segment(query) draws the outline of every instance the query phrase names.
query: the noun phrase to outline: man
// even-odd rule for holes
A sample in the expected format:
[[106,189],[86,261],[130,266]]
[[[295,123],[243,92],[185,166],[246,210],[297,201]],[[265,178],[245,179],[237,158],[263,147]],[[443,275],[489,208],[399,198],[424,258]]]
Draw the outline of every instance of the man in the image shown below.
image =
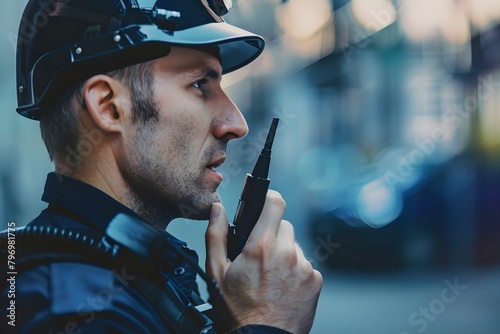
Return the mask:
[[[271,190],[268,194],[263,211],[241,255],[231,262],[226,255],[227,217],[216,190],[223,177],[214,169],[224,162],[227,142],[242,137],[249,131],[242,114],[221,89],[221,75],[247,65],[261,53],[264,45],[260,37],[227,24],[220,17],[227,9],[224,1],[188,0],[156,1],[110,0],[30,0],[26,8],[19,31],[18,66],[18,112],[27,117],[40,120],[41,132],[56,172],[49,174],[42,199],[48,203],[48,208],[29,224],[102,233],[116,214],[125,213],[163,232],[172,219],[184,216],[196,220],[210,219],[206,234],[207,263],[206,269],[220,287],[227,312],[224,327],[235,333],[308,333],[311,327],[322,282],[321,275],[311,266],[294,240],[292,224],[281,219],[286,205],[280,194]],[[170,333],[176,331],[175,324],[165,323],[156,307],[130,283],[134,278],[92,263],[57,259],[30,267],[16,276],[16,323],[7,325],[5,310],[9,307],[8,287],[2,289],[2,330],[23,333]],[[162,275],[173,283],[175,293],[191,297],[195,288],[195,271],[183,258],[172,252],[163,253]],[[182,242],[166,234],[172,243],[184,246]]]

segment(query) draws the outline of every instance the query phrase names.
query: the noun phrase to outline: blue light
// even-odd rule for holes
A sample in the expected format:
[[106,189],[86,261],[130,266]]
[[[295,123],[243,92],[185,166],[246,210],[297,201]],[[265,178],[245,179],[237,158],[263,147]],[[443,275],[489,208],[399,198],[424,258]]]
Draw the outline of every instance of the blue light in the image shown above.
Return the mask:
[[359,217],[368,225],[374,228],[380,228],[390,223],[400,215],[403,207],[403,203],[402,194],[382,181],[378,179],[368,183],[361,188],[357,197],[356,205]]

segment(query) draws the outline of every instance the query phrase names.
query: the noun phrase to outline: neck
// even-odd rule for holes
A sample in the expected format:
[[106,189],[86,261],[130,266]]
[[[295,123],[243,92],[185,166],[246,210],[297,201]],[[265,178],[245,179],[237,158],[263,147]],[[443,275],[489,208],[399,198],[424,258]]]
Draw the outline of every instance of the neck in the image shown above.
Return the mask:
[[129,186],[120,173],[116,160],[103,158],[97,161],[101,163],[94,163],[95,159],[89,158],[83,163],[74,168],[70,168],[62,163],[55,161],[56,173],[73,178],[86,183],[102,191],[114,199],[128,207],[142,217],[153,227],[161,232],[165,231],[167,226],[176,216],[171,214],[172,210],[164,209],[160,210],[158,209],[166,206],[159,203],[145,203],[140,194],[136,194]]

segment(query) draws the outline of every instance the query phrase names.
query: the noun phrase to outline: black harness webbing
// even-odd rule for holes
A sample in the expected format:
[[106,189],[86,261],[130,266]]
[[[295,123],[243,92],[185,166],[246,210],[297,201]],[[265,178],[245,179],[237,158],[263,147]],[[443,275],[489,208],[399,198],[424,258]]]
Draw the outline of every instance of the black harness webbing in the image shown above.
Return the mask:
[[[124,270],[135,278],[125,283],[130,286],[151,305],[168,330],[175,334],[202,333],[213,333],[211,319],[199,312],[174,282],[160,274],[159,267],[146,261],[128,248],[113,242],[110,238],[97,231],[85,229],[66,229],[38,226],[30,226],[14,231],[7,230],[0,232],[0,251],[2,259],[2,263],[7,264],[8,250],[8,239],[15,233],[16,261],[16,271],[21,272],[37,266],[57,262],[73,262],[84,263],[109,269],[115,272],[115,276],[121,280],[118,274]],[[1,272],[7,273],[8,269]]]

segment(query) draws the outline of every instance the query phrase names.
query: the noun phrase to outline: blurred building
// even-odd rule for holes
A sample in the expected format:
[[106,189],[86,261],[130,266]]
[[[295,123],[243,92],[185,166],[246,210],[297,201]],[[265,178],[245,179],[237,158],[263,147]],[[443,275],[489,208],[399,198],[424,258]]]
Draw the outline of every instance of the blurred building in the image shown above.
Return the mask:
[[[242,92],[249,92],[241,101],[250,123],[262,129],[272,114],[285,116],[275,149],[274,168],[279,171],[273,180],[279,190],[292,197],[291,216],[304,224],[298,228],[310,233],[313,248],[319,239],[334,235],[335,242],[344,245],[325,262],[336,268],[377,269],[420,267],[438,268],[453,265],[491,265],[500,263],[500,211],[495,204],[500,198],[499,175],[500,113],[500,55],[500,3],[496,1],[417,1],[363,0],[341,1],[277,1],[237,2],[238,10],[235,21],[256,16],[263,17],[260,23],[248,22],[248,29],[258,29],[268,39],[268,50],[255,66],[244,73],[235,73],[228,88],[238,98]],[[250,132],[248,141],[255,139]]]

